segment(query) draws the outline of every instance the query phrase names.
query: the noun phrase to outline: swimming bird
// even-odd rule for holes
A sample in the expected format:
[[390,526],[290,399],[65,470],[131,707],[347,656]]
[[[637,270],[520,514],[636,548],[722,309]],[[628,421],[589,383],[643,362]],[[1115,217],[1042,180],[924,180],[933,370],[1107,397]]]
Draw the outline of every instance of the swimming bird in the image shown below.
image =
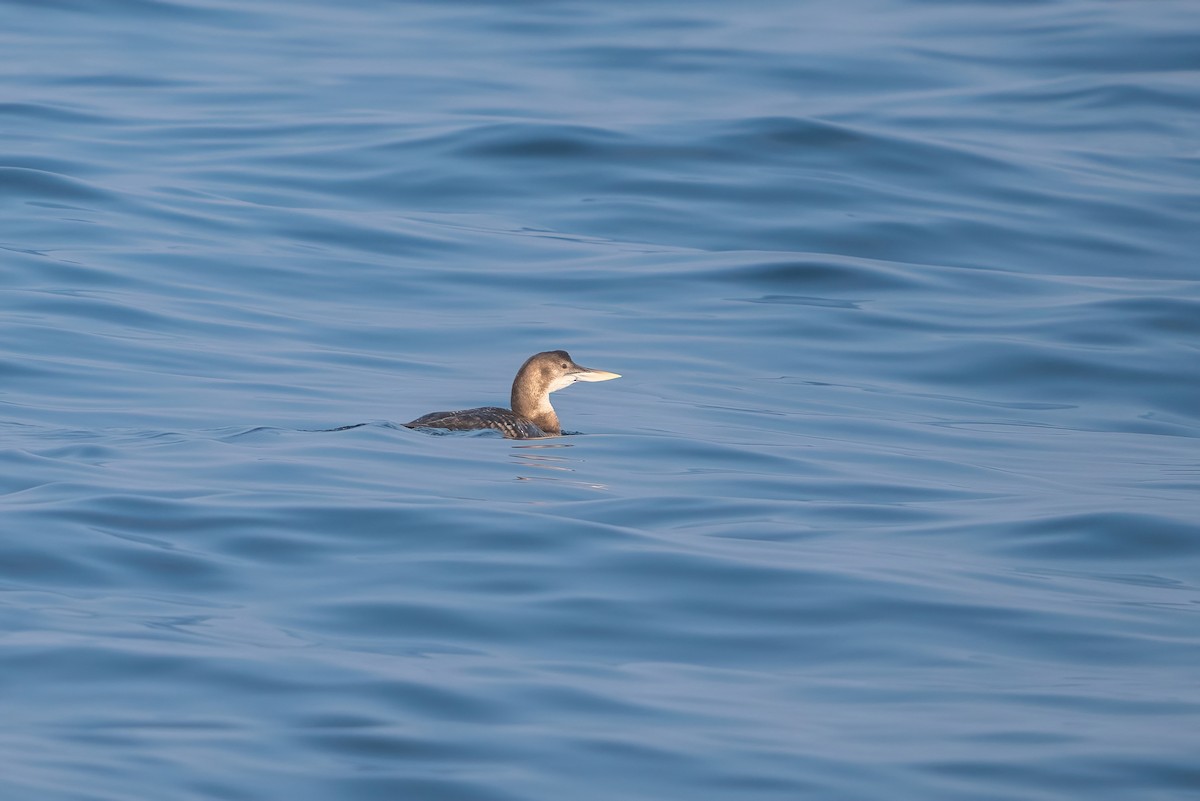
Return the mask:
[[496,429],[509,439],[525,439],[561,435],[559,420],[549,400],[549,393],[565,388],[577,381],[596,382],[619,378],[620,374],[582,367],[574,362],[566,351],[556,350],[536,354],[527,359],[518,371],[512,385],[511,396],[511,410],[498,407],[486,407],[456,411],[432,412],[403,425],[409,428],[423,427],[461,430]]

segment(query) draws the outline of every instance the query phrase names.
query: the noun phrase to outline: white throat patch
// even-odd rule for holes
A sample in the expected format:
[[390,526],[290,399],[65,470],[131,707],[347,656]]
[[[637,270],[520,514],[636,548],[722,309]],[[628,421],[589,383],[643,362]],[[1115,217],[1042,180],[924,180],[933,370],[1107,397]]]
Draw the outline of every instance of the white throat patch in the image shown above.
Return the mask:
[[574,383],[578,379],[573,375],[569,374],[557,377],[551,382],[548,388],[548,392],[554,392],[564,388]]

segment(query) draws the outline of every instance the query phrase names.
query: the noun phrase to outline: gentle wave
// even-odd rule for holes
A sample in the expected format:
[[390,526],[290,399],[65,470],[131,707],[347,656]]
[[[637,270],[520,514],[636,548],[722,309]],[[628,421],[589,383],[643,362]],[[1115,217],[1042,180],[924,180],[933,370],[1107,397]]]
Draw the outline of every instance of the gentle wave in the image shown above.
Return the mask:
[[[4,799],[481,799],[1078,798],[1178,797],[1195,787],[1196,650],[1200,301],[1196,272],[1196,6],[1177,0],[1141,7],[1091,2],[977,6],[885,0],[867,8],[635,4],[504,5],[125,0],[105,3],[24,2],[3,28],[0,258],[5,304],[0,335],[0,676],[11,689],[0,745]],[[512,443],[491,432],[424,433],[398,424],[433,409],[506,404],[514,370],[529,354],[554,347],[624,377],[554,395],[567,437]]]

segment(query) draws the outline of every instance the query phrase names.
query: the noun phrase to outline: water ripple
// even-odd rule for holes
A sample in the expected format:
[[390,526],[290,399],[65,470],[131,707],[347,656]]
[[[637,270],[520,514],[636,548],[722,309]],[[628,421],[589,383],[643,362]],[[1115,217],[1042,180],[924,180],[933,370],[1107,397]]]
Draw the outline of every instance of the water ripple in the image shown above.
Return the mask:
[[[1093,2],[974,5],[874,0],[862,6],[554,4],[227,2],[220,0],[22,1],[3,29],[0,173],[4,314],[0,327],[0,678],[7,679],[0,793],[5,799],[541,799],[1018,798],[1176,798],[1196,786],[1200,387],[1197,192],[1195,3],[1161,0],[1154,9]],[[514,371],[529,354],[554,347],[622,374],[621,381],[557,392],[553,402],[570,437],[515,443],[492,433],[427,436],[399,424],[431,409],[507,404]]]

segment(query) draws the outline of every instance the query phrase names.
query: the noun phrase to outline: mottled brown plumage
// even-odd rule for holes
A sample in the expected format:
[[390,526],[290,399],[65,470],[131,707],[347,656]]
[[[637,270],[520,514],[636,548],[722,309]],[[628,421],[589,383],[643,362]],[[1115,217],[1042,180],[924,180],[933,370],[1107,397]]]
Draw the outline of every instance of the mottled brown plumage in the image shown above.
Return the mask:
[[621,377],[614,373],[586,368],[574,363],[567,352],[559,350],[535,354],[522,365],[513,382],[510,401],[512,408],[486,407],[456,411],[433,412],[403,425],[412,428],[420,427],[460,430],[496,429],[509,439],[524,439],[561,435],[561,427],[548,395],[577,381],[603,381]]

